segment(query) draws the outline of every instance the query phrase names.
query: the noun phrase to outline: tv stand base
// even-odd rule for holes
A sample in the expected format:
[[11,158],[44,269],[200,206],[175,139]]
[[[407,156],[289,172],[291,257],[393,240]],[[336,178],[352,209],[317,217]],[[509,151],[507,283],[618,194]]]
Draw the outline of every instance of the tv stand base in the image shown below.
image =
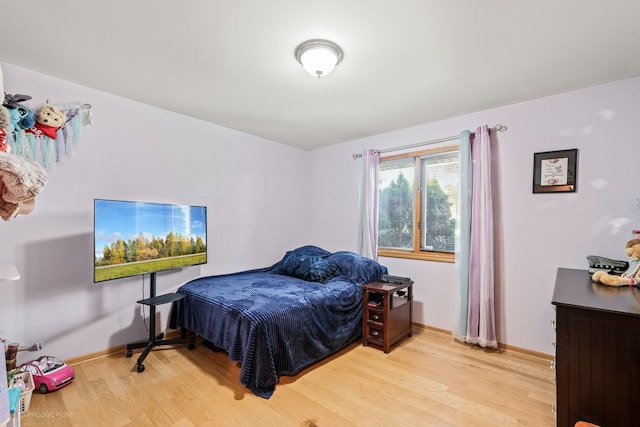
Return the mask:
[[155,347],[163,345],[170,345],[187,344],[190,350],[194,349],[196,345],[196,336],[187,336],[186,331],[182,327],[179,338],[174,338],[164,339],[164,332],[146,341],[128,344],[127,347],[126,357],[132,357],[134,349],[143,348],[143,350],[137,360],[137,372],[141,373],[146,369],[143,363],[150,351]]
[[150,278],[150,297],[142,300],[137,301],[137,303],[149,306],[150,310],[149,317],[149,336],[147,341],[132,343],[127,345],[126,357],[132,357],[134,349],[143,348],[143,350],[137,361],[137,372],[141,373],[145,370],[144,361],[151,350],[155,347],[162,345],[168,345],[187,344],[190,350],[195,349],[196,336],[186,336],[186,330],[181,328],[180,338],[164,339],[164,333],[156,334],[156,306],[161,304],[172,303],[185,297],[186,295],[178,293],[172,293],[156,296],[156,273],[151,273]]

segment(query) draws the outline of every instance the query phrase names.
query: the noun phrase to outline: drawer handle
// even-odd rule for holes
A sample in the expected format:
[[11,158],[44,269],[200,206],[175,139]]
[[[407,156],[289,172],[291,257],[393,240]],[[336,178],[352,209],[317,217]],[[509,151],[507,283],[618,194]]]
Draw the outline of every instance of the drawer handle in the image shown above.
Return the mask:
[[372,335],[375,336],[376,336],[380,333],[377,331],[372,331]]
[[377,315],[373,315],[372,318],[374,320],[379,320],[379,315],[375,314]]

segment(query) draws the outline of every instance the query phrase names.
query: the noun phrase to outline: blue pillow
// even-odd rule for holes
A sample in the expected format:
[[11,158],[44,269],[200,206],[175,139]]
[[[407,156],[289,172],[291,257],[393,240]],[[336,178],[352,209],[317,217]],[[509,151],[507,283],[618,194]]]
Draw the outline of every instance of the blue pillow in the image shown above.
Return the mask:
[[299,256],[303,255],[323,257],[331,254],[331,253],[319,247],[312,245],[305,245],[307,246],[302,246],[287,252],[284,257],[291,256]]
[[298,278],[307,281],[325,283],[339,272],[336,266],[319,256],[309,255],[300,255],[290,254],[284,258],[282,263],[277,273]]
[[387,268],[383,266],[373,259],[367,258],[355,253],[346,251],[339,251],[325,257],[325,260],[337,266],[340,275],[355,283],[364,284],[379,281],[383,274],[388,274]]

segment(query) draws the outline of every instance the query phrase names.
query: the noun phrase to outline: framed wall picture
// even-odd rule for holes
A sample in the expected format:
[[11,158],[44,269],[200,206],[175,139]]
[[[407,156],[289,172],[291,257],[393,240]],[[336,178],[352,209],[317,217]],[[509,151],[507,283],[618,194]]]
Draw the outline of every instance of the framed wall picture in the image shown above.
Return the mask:
[[575,192],[577,180],[577,149],[564,150],[534,153],[533,188],[533,193]]

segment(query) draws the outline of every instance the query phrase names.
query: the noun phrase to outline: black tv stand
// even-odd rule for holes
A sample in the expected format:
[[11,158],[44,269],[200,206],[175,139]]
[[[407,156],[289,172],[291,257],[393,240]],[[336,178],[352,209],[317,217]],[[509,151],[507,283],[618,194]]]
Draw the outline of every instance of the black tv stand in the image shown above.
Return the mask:
[[137,361],[137,372],[141,373],[145,370],[144,361],[148,354],[155,346],[166,345],[187,344],[189,349],[195,349],[196,336],[186,336],[186,330],[181,327],[180,338],[164,339],[164,333],[156,334],[155,330],[156,326],[156,306],[177,301],[185,297],[186,295],[177,293],[167,294],[156,296],[156,273],[150,273],[150,297],[137,301],[137,303],[150,306],[149,337],[147,341],[128,344],[127,347],[126,357],[132,357],[133,353],[132,349],[144,348]]

